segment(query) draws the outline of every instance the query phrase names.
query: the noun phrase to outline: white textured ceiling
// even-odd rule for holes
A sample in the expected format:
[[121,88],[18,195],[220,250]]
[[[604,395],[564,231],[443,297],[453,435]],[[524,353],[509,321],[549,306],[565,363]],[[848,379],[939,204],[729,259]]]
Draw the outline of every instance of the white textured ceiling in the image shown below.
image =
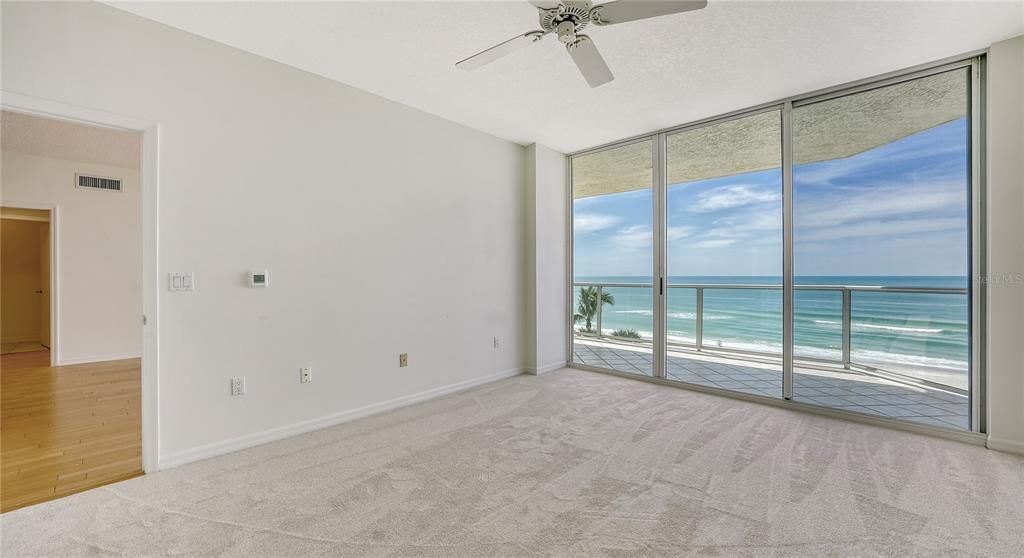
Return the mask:
[[0,145],[4,151],[11,151],[30,155],[90,163],[138,170],[141,163],[141,133],[132,131],[100,127],[6,111],[1,111],[0,116]]
[[112,2],[116,7],[379,95],[519,143],[538,143],[569,152],[678,124],[975,50],[1024,32],[1024,1],[904,2],[746,2],[711,0],[705,10],[589,30],[617,79],[595,90],[588,87],[559,43],[551,37],[472,73],[455,68],[454,62],[537,26],[537,11],[524,0],[504,2]]

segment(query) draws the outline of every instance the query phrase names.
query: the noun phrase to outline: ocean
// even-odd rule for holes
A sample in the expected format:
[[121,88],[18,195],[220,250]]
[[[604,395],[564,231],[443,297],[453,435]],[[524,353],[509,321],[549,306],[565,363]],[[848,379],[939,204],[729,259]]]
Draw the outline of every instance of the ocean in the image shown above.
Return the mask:
[[[969,303],[967,294],[944,294],[869,292],[853,292],[851,310],[851,359],[855,362],[898,371],[928,368],[967,375],[969,357]],[[722,347],[782,354],[782,291],[721,289],[706,287],[704,291],[703,343],[705,347]],[[794,299],[794,356],[841,360],[842,334],[842,294],[838,291],[795,290]],[[618,329],[634,329],[645,339],[653,338],[652,292],[649,277],[629,276],[583,276],[575,278],[577,283],[637,283],[640,287],[605,287],[615,298],[614,305],[604,305],[602,312],[602,329],[605,334]],[[826,285],[967,288],[967,277],[935,276],[809,276],[795,278],[795,285]],[[667,334],[669,343],[693,344],[695,339],[696,288],[670,288],[667,303]],[[738,284],[781,285],[781,277],[671,276],[668,284]],[[577,286],[574,290],[574,311],[580,294]]]

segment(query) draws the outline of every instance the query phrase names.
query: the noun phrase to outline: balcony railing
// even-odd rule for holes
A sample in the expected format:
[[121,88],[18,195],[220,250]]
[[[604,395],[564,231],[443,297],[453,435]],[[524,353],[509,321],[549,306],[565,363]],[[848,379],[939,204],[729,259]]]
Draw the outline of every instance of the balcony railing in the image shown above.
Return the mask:
[[[800,355],[796,359],[803,361],[814,361],[840,365],[846,369],[856,366],[863,369],[878,370],[866,364],[852,362],[852,318],[853,292],[915,294],[968,295],[968,289],[952,287],[929,287],[903,286],[897,287],[853,285],[794,285],[794,291],[824,291],[841,293],[841,360]],[[709,350],[705,347],[704,330],[704,312],[705,290],[758,290],[781,291],[784,286],[775,284],[726,284],[704,283],[671,283],[667,285],[669,292],[673,289],[689,289],[695,291],[695,340],[693,344],[674,342],[669,344],[673,346],[681,346],[700,351]],[[605,290],[611,288],[635,288],[652,289],[653,285],[645,283],[615,283],[575,282],[574,287],[595,287],[597,291],[597,300],[600,301]],[[598,303],[594,319],[595,325],[593,333],[588,334],[599,338],[612,337],[604,333],[603,324],[603,304]],[[779,356],[775,353],[745,349],[716,346],[712,350],[719,352],[741,353],[756,356]]]

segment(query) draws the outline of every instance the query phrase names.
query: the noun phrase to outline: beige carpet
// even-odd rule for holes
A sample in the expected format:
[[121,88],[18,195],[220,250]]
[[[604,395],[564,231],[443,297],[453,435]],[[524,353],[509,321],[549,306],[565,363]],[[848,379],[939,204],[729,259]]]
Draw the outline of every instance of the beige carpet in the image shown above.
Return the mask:
[[1024,555],[1024,459],[978,447],[582,371],[564,370],[539,377],[522,376],[408,408],[2,515],[2,556],[148,555],[309,556],[368,555],[374,556],[705,555],[905,556],[910,555]]

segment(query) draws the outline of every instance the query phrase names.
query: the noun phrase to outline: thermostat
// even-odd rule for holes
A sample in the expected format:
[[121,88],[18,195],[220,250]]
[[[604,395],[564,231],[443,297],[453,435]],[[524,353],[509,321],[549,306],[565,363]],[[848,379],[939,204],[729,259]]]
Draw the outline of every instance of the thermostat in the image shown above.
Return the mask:
[[268,286],[269,279],[267,271],[263,270],[264,271],[253,271],[249,273],[249,287],[264,287]]

